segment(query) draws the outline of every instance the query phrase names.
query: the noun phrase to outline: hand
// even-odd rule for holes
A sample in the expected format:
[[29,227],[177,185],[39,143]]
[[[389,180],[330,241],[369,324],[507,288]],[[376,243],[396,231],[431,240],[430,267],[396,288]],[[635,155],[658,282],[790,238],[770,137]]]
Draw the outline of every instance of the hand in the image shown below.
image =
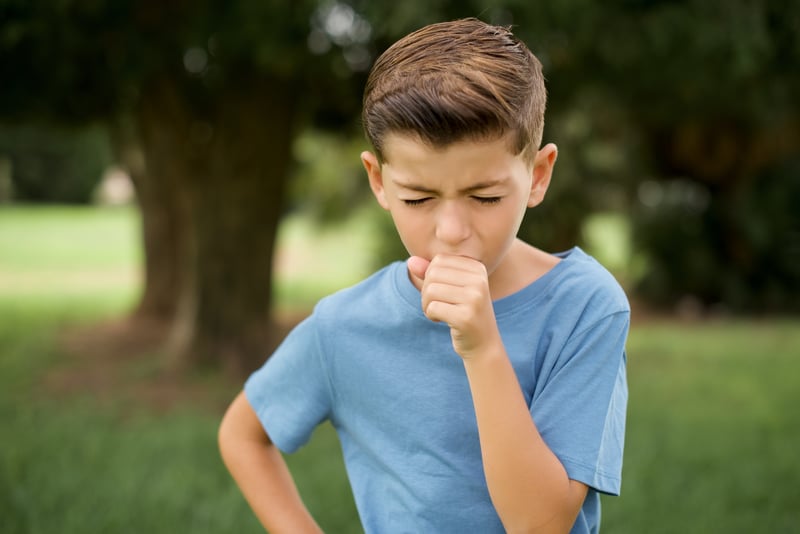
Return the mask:
[[462,358],[467,359],[492,352],[502,345],[494,314],[486,269],[481,262],[464,256],[446,255],[438,255],[430,262],[421,257],[413,256],[407,262],[410,273],[422,280],[422,310],[429,319],[450,325],[453,346],[455,350]]

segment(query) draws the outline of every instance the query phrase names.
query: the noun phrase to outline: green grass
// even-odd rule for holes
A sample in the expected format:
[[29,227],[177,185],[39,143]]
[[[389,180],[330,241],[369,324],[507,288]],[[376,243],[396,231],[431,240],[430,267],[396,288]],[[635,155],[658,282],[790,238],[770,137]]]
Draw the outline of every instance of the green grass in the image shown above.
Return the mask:
[[[81,365],[78,355],[67,352],[61,340],[64,329],[124,314],[136,298],[136,278],[118,273],[135,273],[137,221],[130,209],[0,208],[0,497],[0,533],[251,533],[262,532],[218,458],[215,433],[225,402],[241,387],[210,375],[187,379],[202,395],[162,408],[137,395],[161,369],[153,364],[125,367],[120,388],[58,390],[51,385],[54,371]],[[800,461],[795,450],[800,442],[800,319],[770,321],[651,322],[634,325],[628,346],[630,398],[622,497],[604,499],[604,533],[795,533],[800,520]],[[306,449],[288,458],[308,505],[330,534],[360,531],[332,428],[323,426]],[[363,265],[365,248],[357,239],[346,244],[362,251],[343,260],[334,244],[353,237],[347,227],[322,234],[298,221],[284,233],[283,247],[313,239],[313,250],[291,250],[301,262],[337,262],[324,277],[328,282],[302,283],[307,273],[296,271],[294,284],[304,287],[301,299],[311,300],[323,292],[351,282]]]
[[[3,300],[20,299],[27,302],[58,297],[105,300],[109,295],[123,295],[128,300],[136,299],[141,283],[140,265],[142,254],[139,234],[140,224],[137,210],[127,207],[92,208],[61,206],[0,206],[0,296]],[[357,282],[372,270],[372,251],[370,247],[371,213],[366,209],[349,220],[334,227],[319,227],[301,216],[294,215],[286,218],[279,231],[275,267],[275,306],[282,311],[307,310],[322,296]]]
[[800,437],[800,387],[800,323],[797,319],[766,322],[739,321],[693,324],[675,323],[635,325],[629,341],[629,413],[622,497],[606,499],[604,524],[608,532],[687,533],[709,533],[797,532],[800,516],[800,461],[796,452]]
[[137,245],[139,224],[137,212],[131,208],[115,207],[90,209],[70,206],[23,207],[0,207],[0,269],[24,272],[32,269],[42,271],[56,269],[61,273],[112,268],[130,270],[140,258],[140,250]]
[[[73,388],[66,393],[52,387],[53,372],[70,367],[79,355],[68,353],[61,341],[63,331],[124,315],[134,304],[139,287],[136,265],[140,257],[137,213],[128,208],[1,207],[0,212],[0,422],[0,533],[176,533],[263,532],[219,460],[215,433],[226,404],[242,386],[213,378],[201,408],[184,401],[164,410],[136,396],[136,390],[162,367],[146,362],[123,365],[133,386],[117,391]],[[311,508],[328,532],[358,532],[359,527],[335,436],[331,426],[320,427],[308,447],[288,459]],[[301,282],[310,275],[307,268],[331,252],[336,235],[317,231],[302,220],[293,219],[282,229],[281,244],[303,242],[303,249],[284,251],[295,264],[279,274],[297,287],[293,290],[279,289],[281,307],[292,311],[354,280],[365,267],[363,253],[339,260],[338,268],[317,275],[309,285]],[[346,244],[356,246],[359,234],[345,224]],[[202,387],[209,377],[194,377],[194,388]],[[349,279],[341,269],[351,269]]]

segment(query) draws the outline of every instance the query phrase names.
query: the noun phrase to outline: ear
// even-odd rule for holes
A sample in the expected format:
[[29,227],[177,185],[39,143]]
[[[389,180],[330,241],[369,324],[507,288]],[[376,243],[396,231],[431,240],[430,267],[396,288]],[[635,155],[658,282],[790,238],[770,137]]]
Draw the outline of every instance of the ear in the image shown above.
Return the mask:
[[550,143],[540,149],[535,157],[532,172],[532,181],[530,195],[528,201],[528,207],[532,208],[540,204],[543,200],[550,183],[554,166],[557,159],[558,152],[557,145]]
[[383,208],[388,210],[389,206],[386,199],[380,162],[374,154],[368,151],[361,152],[361,161],[367,173],[370,187],[379,205]]

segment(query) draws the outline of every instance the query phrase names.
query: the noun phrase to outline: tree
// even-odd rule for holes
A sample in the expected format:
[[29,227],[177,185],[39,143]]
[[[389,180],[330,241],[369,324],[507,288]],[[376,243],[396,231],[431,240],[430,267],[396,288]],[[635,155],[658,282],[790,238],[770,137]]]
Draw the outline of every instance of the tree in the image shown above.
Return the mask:
[[427,22],[486,12],[468,3],[444,2],[440,4],[363,2],[353,6],[339,1],[258,2],[157,2],[153,0],[84,2],[75,0],[41,5],[8,0],[0,5],[0,73],[5,81],[0,111],[5,118],[82,121],[98,118],[107,121],[117,158],[132,174],[142,215],[146,281],[137,316],[170,324],[172,354],[187,364],[222,362],[235,370],[246,370],[262,360],[269,344],[272,258],[276,228],[282,211],[293,137],[305,123],[341,129],[356,127],[364,75],[376,53],[403,34]]
[[[281,216],[294,136],[309,124],[355,133],[364,75],[374,57],[398,37],[429,22],[474,15],[498,24],[511,24],[544,62],[550,93],[546,138],[558,140],[562,156],[549,198],[525,225],[534,242],[548,249],[563,248],[579,239],[582,220],[595,209],[642,207],[650,183],[673,182],[679,175],[714,206],[719,198],[728,213],[734,204],[721,199],[740,197],[754,175],[776,167],[796,150],[798,125],[796,67],[798,60],[798,8],[795,2],[654,2],[624,1],[600,4],[588,1],[536,3],[519,0],[485,2],[453,0],[386,2],[323,0],[202,2],[139,0],[71,0],[38,4],[7,0],[0,2],[0,117],[68,121],[105,120],[113,134],[115,153],[133,174],[142,213],[147,282],[137,314],[171,325],[174,354],[184,363],[221,363],[241,371],[262,360],[269,345],[272,258],[276,227]],[[670,293],[680,289],[680,271],[645,240],[654,272],[666,272]],[[743,242],[717,220],[729,243],[712,265],[737,257],[733,251]],[[782,143],[764,142],[778,135]]]
[[[103,118],[110,128],[117,158],[131,171],[142,213],[146,284],[136,315],[170,324],[173,353],[186,364],[222,362],[238,372],[262,360],[270,341],[271,272],[275,233],[282,210],[286,175],[291,162],[291,145],[296,129],[327,101],[327,121],[358,103],[356,98],[336,99],[349,90],[350,78],[340,55],[312,53],[307,44],[310,33],[333,8],[300,1],[287,6],[279,2],[75,2],[41,5],[6,2],[0,13],[4,79],[2,116],[69,121]],[[365,37],[363,27],[356,36],[352,20],[339,32],[344,48],[358,45]]]
[[638,286],[639,294],[655,303],[671,305],[687,296],[707,306],[720,306],[736,311],[799,310],[800,272],[796,246],[791,245],[800,226],[796,205],[800,191],[796,170],[800,155],[800,106],[795,96],[800,92],[800,6],[795,2],[772,1],[695,3],[685,2],[626,2],[605,7],[598,23],[606,30],[581,61],[601,67],[595,81],[624,105],[624,122],[635,131],[643,151],[631,162],[641,178],[628,180],[637,247],[647,255],[648,267]]
[[[9,191],[15,201],[67,203],[87,203],[91,201],[95,190],[111,160],[107,139],[104,129],[95,127],[69,128],[56,128],[39,125],[20,125],[10,128],[0,127],[0,155],[7,157],[12,170]],[[50,178],[54,175],[61,177],[55,183]]]
[[645,259],[645,269],[630,282],[638,297],[659,305],[673,305],[687,296],[705,305],[739,311],[798,310],[800,299],[800,258],[796,239],[800,232],[800,174],[800,100],[800,3],[781,0],[696,2],[692,0],[595,2],[581,0],[570,2],[499,2],[485,12],[499,21],[513,22],[516,32],[542,60],[548,81],[549,99],[545,138],[558,142],[561,154],[546,202],[528,215],[521,232],[528,240],[555,251],[581,241],[582,224],[593,211],[614,209],[630,214],[637,255]]

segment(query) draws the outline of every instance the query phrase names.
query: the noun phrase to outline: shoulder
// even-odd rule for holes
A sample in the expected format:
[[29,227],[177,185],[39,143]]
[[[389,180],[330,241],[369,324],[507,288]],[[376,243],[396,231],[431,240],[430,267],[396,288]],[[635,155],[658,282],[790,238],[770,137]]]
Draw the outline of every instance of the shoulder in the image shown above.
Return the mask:
[[382,268],[357,284],[340,290],[321,299],[315,308],[314,313],[318,321],[325,323],[346,320],[355,320],[360,316],[366,314],[374,314],[378,310],[392,303],[397,297],[395,282],[397,275],[397,269],[402,267],[399,261]]
[[562,260],[557,268],[559,274],[551,285],[551,290],[557,297],[558,305],[563,308],[574,308],[592,311],[600,316],[623,312],[629,313],[630,309],[627,297],[622,287],[612,274],[594,258],[578,247],[557,255]]

